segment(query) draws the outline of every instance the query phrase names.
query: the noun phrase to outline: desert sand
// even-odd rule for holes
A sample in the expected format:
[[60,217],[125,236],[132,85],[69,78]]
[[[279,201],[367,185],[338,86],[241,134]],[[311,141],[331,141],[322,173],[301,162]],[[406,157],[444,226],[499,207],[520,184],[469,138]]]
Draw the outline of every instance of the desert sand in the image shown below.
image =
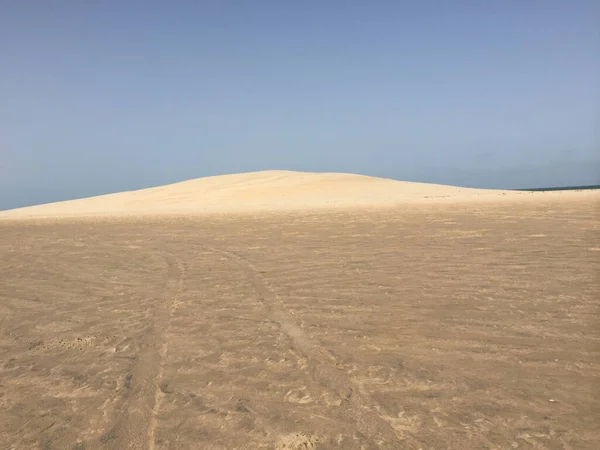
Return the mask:
[[344,174],[313,174],[276,171],[200,179],[162,187],[0,212],[0,449],[505,449],[597,449],[600,438],[600,224],[598,191],[534,193],[479,190],[394,181]]
[[[0,218],[49,217],[119,216],[184,215],[208,213],[217,214],[270,211],[274,212],[328,210],[334,209],[390,207],[410,203],[419,203],[483,201],[503,201],[506,196],[526,200],[530,192],[472,189],[423,183],[405,182],[359,175],[339,173],[312,173],[285,171],[264,171],[258,172],[208,177],[152,188],[5,211],[0,213]],[[547,197],[570,198],[574,192],[556,192],[536,193],[533,198],[543,195]],[[576,196],[588,195],[596,196],[595,192],[578,192]]]

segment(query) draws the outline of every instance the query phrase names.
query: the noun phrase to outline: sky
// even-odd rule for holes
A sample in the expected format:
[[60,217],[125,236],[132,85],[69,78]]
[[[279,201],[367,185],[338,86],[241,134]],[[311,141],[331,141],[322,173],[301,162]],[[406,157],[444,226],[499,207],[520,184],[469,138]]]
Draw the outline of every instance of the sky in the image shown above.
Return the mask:
[[516,188],[600,184],[600,4],[597,0],[413,1],[200,1],[33,1],[0,2],[0,209],[142,188],[218,174],[277,169],[325,172],[348,172],[406,180],[489,188]]

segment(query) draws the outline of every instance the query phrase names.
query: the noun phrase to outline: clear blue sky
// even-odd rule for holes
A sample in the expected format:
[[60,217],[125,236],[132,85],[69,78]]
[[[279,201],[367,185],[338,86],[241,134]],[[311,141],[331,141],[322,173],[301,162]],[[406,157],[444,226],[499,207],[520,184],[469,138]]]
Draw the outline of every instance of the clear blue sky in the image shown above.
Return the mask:
[[596,0],[416,1],[100,1],[0,1],[0,209],[150,186],[216,174],[271,169],[352,172],[408,180],[503,188],[600,183],[600,2]]

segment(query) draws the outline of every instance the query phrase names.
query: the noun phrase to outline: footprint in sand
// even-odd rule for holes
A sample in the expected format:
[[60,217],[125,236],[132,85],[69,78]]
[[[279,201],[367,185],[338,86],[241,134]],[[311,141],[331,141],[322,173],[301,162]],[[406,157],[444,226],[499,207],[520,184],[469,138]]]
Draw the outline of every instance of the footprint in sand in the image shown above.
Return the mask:
[[289,402],[287,403],[305,404],[311,403],[313,400],[310,394],[306,390],[305,388],[296,388],[298,389],[293,389],[288,392],[287,393],[284,398],[284,401]]

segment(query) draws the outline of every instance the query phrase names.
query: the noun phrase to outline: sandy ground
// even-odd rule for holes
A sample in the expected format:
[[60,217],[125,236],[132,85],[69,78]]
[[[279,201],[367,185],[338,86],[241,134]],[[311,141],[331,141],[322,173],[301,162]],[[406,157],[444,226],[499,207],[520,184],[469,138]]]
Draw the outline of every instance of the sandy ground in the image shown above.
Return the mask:
[[533,194],[493,196],[484,201],[411,202],[393,207],[291,211],[267,214],[89,218],[0,220],[0,449],[447,449],[597,449],[600,441],[600,223],[598,195],[582,192],[565,195]]

